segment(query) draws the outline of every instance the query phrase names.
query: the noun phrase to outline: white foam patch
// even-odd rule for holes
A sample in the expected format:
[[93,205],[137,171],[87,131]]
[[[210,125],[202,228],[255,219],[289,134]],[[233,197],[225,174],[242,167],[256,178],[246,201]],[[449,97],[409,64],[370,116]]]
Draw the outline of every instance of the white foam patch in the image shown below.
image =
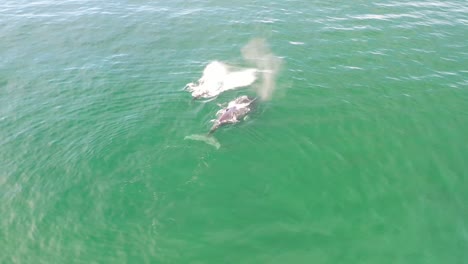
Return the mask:
[[248,86],[255,82],[257,70],[255,69],[246,69],[239,71],[230,71],[228,65],[218,61],[213,61],[206,66],[200,79],[195,83],[188,83],[185,88],[190,92],[194,98],[209,98],[214,97],[225,91]]
[[198,134],[194,134],[185,137],[184,140],[190,140],[201,141],[206,143],[218,149],[222,146],[221,145],[213,136],[202,135]]
[[288,42],[292,45],[303,45],[306,43],[302,42],[294,41],[290,41]]

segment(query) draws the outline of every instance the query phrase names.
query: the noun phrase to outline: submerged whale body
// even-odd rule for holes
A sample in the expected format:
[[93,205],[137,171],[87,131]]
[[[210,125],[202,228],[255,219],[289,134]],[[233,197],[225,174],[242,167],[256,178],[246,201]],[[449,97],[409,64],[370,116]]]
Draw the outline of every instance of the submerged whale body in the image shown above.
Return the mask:
[[255,99],[251,99],[247,96],[243,95],[229,102],[227,106],[219,110],[216,114],[216,119],[212,120],[214,123],[212,127],[209,132],[211,134],[218,128],[223,125],[228,124],[233,124],[238,122],[248,114],[251,110],[251,106]]
[[214,97],[225,91],[248,86],[252,84],[257,78],[257,69],[246,69],[239,71],[229,71],[229,66],[219,61],[213,61],[206,66],[200,79],[194,83],[188,83],[184,88],[191,93],[194,99]]

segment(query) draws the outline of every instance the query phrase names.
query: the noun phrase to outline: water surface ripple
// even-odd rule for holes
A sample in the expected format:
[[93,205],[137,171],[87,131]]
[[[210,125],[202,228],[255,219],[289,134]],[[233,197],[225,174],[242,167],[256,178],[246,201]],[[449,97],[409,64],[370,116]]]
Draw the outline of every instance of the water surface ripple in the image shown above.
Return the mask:
[[[468,111],[468,6],[465,0],[433,1],[386,0],[372,1],[229,1],[101,1],[79,0],[55,1],[4,0],[0,4],[0,225],[0,263],[393,263],[466,263],[468,248],[467,201]],[[241,49],[251,38],[265,37],[274,53],[284,60],[271,101],[260,103],[245,122],[218,130],[215,135],[221,146],[219,150],[202,142],[183,140],[187,135],[207,133],[219,104],[245,93],[253,95],[253,90],[229,91],[210,102],[192,101],[183,85],[198,79],[207,63],[215,59],[241,67],[248,66],[241,58]]]

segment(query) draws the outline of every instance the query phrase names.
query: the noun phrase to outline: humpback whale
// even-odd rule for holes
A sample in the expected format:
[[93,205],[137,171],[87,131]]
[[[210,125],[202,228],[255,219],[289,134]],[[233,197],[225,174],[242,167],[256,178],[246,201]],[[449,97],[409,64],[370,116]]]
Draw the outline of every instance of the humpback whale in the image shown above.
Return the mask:
[[214,123],[209,132],[210,135],[212,133],[221,126],[227,124],[233,124],[238,122],[248,114],[251,110],[251,104],[257,99],[251,99],[247,96],[243,95],[229,102],[227,106],[219,110],[216,114],[216,119],[210,120]]

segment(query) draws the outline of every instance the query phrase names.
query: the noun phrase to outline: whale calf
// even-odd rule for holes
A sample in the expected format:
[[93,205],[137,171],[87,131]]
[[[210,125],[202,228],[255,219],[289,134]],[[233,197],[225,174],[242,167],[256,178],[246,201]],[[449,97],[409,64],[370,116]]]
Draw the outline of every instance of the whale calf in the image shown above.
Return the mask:
[[227,124],[233,124],[238,122],[244,118],[251,110],[252,103],[257,99],[252,99],[247,96],[243,95],[229,102],[227,106],[219,110],[216,114],[216,119],[210,120],[214,123],[209,132],[210,135],[212,133],[221,126]]

